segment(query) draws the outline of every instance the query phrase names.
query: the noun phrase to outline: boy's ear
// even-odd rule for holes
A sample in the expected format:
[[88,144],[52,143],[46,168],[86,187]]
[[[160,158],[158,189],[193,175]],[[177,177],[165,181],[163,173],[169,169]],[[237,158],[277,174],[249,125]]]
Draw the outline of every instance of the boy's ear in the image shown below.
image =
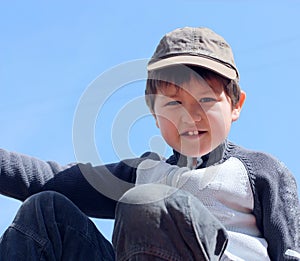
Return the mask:
[[236,104],[232,111],[232,121],[236,121],[239,118],[241,110],[246,98],[246,93],[243,91],[241,91],[240,98],[239,102]]

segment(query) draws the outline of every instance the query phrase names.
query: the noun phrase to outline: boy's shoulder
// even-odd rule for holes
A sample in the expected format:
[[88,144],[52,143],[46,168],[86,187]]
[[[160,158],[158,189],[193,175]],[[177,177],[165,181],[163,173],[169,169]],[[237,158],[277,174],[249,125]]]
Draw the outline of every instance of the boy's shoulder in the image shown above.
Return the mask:
[[245,166],[250,176],[256,179],[266,179],[275,181],[277,179],[294,179],[291,173],[284,163],[270,153],[260,151],[246,148],[235,144],[231,142],[228,142],[228,146],[224,156],[225,160],[229,159],[230,157],[234,157],[239,159]]
[[232,142],[228,142],[227,149],[225,153],[225,158],[233,157],[237,157],[238,158],[244,162],[250,164],[261,165],[262,167],[268,165],[266,164],[278,165],[276,164],[282,165],[283,163],[278,159],[276,157],[269,153],[257,150],[249,149],[233,143]]

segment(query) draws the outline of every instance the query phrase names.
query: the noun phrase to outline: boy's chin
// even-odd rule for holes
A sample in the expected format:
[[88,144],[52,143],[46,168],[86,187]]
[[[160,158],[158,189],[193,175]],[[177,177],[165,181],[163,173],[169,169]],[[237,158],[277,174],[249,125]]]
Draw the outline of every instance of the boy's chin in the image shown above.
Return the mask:
[[183,154],[184,155],[187,157],[194,158],[200,158],[205,154],[191,154],[187,155]]
[[187,157],[198,158],[199,158],[209,153],[213,150],[213,148],[205,149],[204,148],[201,150],[197,150],[193,151],[189,150],[181,150],[181,154]]
[[181,154],[187,157],[198,158],[206,154],[204,154],[200,152],[197,152],[185,151],[184,150],[180,152]]

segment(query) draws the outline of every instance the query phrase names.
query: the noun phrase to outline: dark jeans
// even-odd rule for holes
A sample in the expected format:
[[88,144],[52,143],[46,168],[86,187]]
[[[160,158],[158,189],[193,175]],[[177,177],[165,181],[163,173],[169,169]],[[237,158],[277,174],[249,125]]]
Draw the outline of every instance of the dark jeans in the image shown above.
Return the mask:
[[23,203],[12,224],[3,235],[0,242],[0,260],[8,261],[37,260],[72,260],[76,261],[111,260],[172,260],[176,261],[201,260],[219,260],[227,242],[227,236],[224,228],[207,210],[201,203],[189,193],[162,185],[142,185],[130,190],[123,196],[116,209],[116,218],[113,239],[113,246],[101,234],[89,218],[85,215],[69,200],[61,194],[54,192],[42,192],[30,197]]

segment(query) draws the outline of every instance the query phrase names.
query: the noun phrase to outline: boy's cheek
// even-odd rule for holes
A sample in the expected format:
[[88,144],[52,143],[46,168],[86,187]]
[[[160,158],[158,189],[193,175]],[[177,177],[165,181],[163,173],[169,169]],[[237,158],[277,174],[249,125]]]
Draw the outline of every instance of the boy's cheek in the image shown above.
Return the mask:
[[162,125],[171,125],[169,124],[175,125],[174,119],[173,115],[167,112],[163,111],[158,111],[160,112],[156,113],[156,121],[159,126],[162,127]]
[[158,128],[159,128],[162,135],[165,140],[170,145],[169,141],[170,142],[173,142],[178,139],[179,135],[180,136],[178,127],[177,126],[175,122],[169,119],[162,117],[158,117],[157,124]]
[[159,128],[163,131],[164,130],[168,130],[176,128],[176,126],[175,122],[171,121],[173,120],[166,117],[168,116],[164,116],[161,115],[157,116],[156,120],[158,127]]

